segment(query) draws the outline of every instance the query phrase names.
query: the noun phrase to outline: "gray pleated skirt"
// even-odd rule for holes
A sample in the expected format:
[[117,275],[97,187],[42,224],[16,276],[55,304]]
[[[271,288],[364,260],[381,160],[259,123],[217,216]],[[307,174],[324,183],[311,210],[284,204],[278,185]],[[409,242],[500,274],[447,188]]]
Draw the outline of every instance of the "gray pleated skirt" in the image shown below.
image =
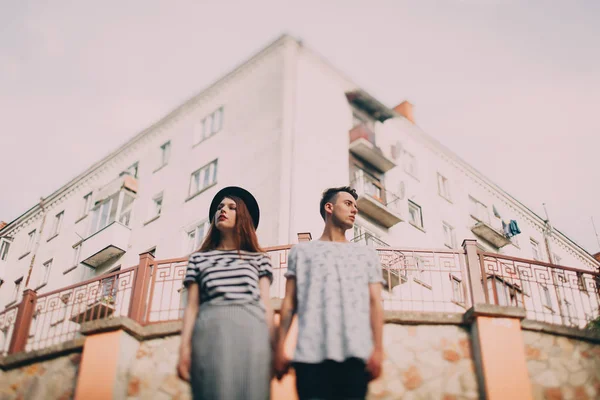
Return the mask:
[[271,361],[271,352],[268,329],[264,311],[257,305],[245,304],[217,305],[201,304],[199,314],[192,336],[191,383],[194,400],[235,400],[239,399],[258,400],[268,400],[270,395]]

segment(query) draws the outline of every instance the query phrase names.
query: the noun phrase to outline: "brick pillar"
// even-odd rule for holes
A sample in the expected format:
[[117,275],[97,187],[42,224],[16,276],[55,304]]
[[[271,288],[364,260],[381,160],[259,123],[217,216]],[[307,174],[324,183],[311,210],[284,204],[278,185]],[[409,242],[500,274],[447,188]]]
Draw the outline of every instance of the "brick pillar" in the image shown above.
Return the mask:
[[533,400],[532,389],[526,362],[523,338],[520,321],[525,318],[526,311],[521,308],[481,304],[477,304],[465,313],[465,321],[471,325],[473,353],[473,357],[479,382],[480,398],[490,400],[518,399],[523,400]]
[[467,285],[469,292],[469,296],[467,296],[471,306],[478,304],[482,304],[487,303],[483,288],[482,270],[477,251],[477,241],[473,239],[465,239],[462,244],[465,253],[467,276],[468,281]]
[[132,291],[130,308],[129,311],[129,317],[138,323],[143,324],[145,318],[146,310],[148,295],[150,288],[151,274],[152,264],[154,260],[154,256],[149,252],[140,254],[139,264],[136,270]]
[[23,293],[23,297],[22,301],[19,305],[15,321],[14,328],[9,347],[8,353],[11,354],[24,351],[26,346],[37,299],[37,293],[30,289],[26,289]]
[[312,236],[310,232],[303,232],[297,234],[298,238],[298,241],[301,242],[311,241],[312,240]]
[[140,329],[139,325],[125,322],[126,318],[92,321],[82,324],[81,333],[86,336],[78,373],[74,399],[79,400],[95,399],[99,400],[122,399],[127,398],[128,380],[128,372],[131,368],[139,348],[139,342],[125,328],[122,324],[132,327],[136,330]]

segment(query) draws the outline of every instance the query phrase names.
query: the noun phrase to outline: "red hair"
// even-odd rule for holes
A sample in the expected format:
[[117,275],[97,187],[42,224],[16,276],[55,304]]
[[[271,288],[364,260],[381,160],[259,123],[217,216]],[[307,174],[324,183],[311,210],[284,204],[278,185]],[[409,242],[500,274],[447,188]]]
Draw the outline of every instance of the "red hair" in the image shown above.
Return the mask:
[[[236,220],[234,228],[234,240],[236,244],[237,250],[243,250],[251,252],[264,252],[258,242],[253,222],[247,207],[243,200],[234,196],[225,196],[234,201],[236,205]],[[221,233],[216,227],[217,218],[210,216],[212,220],[209,231],[201,246],[197,251],[204,252],[213,250],[218,247],[221,241]]]

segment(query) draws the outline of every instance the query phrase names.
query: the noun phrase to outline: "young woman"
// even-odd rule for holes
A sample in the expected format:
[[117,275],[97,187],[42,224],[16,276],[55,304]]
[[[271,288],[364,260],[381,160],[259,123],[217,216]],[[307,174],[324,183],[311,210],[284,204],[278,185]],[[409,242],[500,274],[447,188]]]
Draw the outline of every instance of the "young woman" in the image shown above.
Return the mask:
[[272,366],[273,314],[270,302],[269,290],[272,279],[272,269],[269,257],[260,249],[255,232],[259,221],[259,207],[254,197],[247,191],[238,187],[228,187],[218,192],[210,206],[210,230],[200,249],[190,256],[184,283],[188,290],[188,302],[184,314],[179,360],[177,368],[179,376],[191,383],[193,398],[206,400],[269,399]]

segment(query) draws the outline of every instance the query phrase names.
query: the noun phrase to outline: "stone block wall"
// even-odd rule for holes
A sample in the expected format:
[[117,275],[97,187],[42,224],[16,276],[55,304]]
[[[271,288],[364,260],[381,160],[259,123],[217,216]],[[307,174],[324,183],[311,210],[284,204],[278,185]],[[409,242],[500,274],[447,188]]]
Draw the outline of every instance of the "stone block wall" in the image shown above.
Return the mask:
[[29,400],[43,400],[47,399],[68,400],[73,398],[75,389],[78,370],[81,359],[81,353],[74,353],[47,360],[9,369],[5,371],[0,371],[0,400],[24,399]]
[[383,368],[383,376],[370,384],[368,399],[387,399],[474,399],[478,399],[478,389],[477,378],[471,352],[471,339],[468,329],[454,325],[408,325],[386,324],[384,331],[384,344],[386,355]]
[[563,400],[578,399],[576,400],[600,399],[600,344],[582,340],[540,332],[523,331],[523,335],[528,369],[532,386],[534,399]]

